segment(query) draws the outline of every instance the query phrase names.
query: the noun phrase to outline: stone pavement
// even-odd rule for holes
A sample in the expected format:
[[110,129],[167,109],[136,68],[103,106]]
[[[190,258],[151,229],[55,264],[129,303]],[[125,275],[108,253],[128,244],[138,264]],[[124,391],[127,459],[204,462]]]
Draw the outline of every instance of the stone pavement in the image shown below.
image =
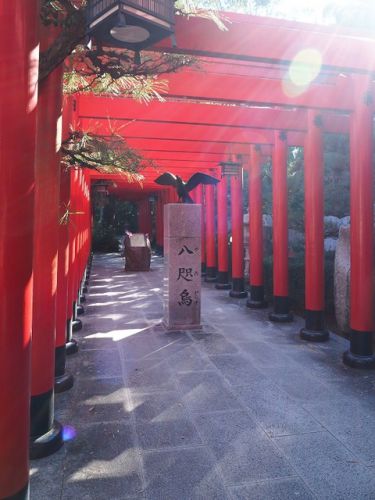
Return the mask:
[[84,329],[76,336],[80,342],[80,352],[68,358],[68,369],[75,375],[75,386],[70,392],[56,396],[56,417],[65,427],[66,445],[53,456],[31,462],[31,500],[75,499],[199,500],[352,499],[375,499],[375,373],[357,371],[344,366],[340,359],[349,342],[332,334],[329,343],[319,345],[307,344],[298,338],[301,319],[287,325],[275,325],[267,320],[267,311],[253,311],[246,308],[244,300],[229,299],[228,292],[216,291],[212,285],[203,285],[203,332],[165,332],[159,323],[162,317],[162,259],[154,257],[150,273],[123,273],[123,259],[114,254],[95,256],[83,319]]

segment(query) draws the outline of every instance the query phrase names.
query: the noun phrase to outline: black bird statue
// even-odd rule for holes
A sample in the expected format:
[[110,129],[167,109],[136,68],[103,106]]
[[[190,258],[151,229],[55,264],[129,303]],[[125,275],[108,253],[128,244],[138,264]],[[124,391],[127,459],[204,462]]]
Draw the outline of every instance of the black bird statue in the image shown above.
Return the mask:
[[209,184],[213,185],[218,183],[220,181],[212,176],[202,173],[198,172],[191,176],[189,180],[185,183],[180,177],[169,172],[167,172],[156,178],[155,182],[161,185],[165,185],[172,186],[176,188],[178,197],[180,202],[185,203],[194,203],[194,202],[188,193],[195,188],[200,184]]

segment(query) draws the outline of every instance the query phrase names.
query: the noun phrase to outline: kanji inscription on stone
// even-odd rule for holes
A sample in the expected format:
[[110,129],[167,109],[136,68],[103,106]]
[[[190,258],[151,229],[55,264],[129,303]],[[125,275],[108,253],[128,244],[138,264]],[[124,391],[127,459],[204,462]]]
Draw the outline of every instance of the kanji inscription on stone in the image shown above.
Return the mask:
[[164,261],[165,269],[164,292],[164,323],[168,329],[200,329],[201,297],[201,283],[200,268],[201,264],[200,217],[200,205],[176,204],[169,204],[164,206]]

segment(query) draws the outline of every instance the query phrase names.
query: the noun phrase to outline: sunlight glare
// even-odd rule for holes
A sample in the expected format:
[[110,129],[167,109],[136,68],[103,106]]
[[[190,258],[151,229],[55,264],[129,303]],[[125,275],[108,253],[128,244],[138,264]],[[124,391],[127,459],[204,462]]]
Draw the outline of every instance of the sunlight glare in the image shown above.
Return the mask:
[[142,332],[143,331],[148,329],[146,328],[139,328],[137,329],[129,329],[113,330],[109,332],[103,333],[105,332],[100,332],[92,334],[85,336],[85,339],[89,339],[96,338],[98,339],[103,338],[103,339],[107,338],[111,339],[116,342],[132,336]]
[[312,82],[316,79],[320,72],[322,64],[322,57],[319,51],[312,49],[304,49],[298,52],[292,61],[289,67],[288,72],[282,83],[283,90],[286,95],[290,97],[296,97],[304,93],[309,87]]

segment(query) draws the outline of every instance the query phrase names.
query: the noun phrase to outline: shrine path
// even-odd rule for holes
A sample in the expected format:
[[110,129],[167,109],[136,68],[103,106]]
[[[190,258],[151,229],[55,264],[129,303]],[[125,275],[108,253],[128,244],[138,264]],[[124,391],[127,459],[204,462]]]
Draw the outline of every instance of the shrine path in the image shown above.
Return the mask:
[[202,314],[204,327],[201,333],[185,332],[166,333],[160,324],[162,316],[162,259],[154,256],[150,273],[124,273],[122,258],[112,255],[95,255],[83,321],[85,327],[76,336],[80,344],[79,353],[68,358],[68,370],[75,375],[74,389],[55,397],[56,417],[65,427],[66,444],[54,455],[31,463],[31,500],[78,499],[200,500],[223,499],[241,500],[308,499],[375,499],[375,373],[352,370],[341,363],[341,355],[349,343],[344,339],[333,335],[328,343],[320,345],[309,344],[299,339],[298,332],[303,323],[300,319],[289,325],[275,325],[268,321],[267,311],[255,311],[245,308],[245,300],[229,299],[228,292],[216,291],[212,285],[203,284]]

